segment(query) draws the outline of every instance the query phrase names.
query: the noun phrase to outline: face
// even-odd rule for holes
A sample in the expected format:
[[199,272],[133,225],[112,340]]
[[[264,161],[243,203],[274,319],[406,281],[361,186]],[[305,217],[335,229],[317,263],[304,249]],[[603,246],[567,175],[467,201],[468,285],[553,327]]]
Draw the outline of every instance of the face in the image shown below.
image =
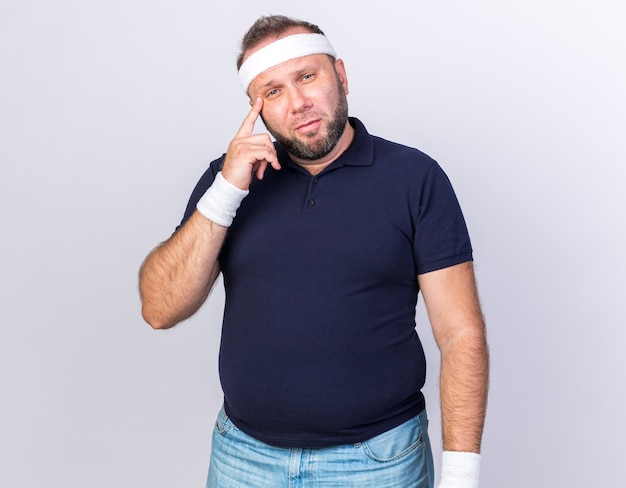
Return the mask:
[[295,158],[303,162],[313,162],[321,160],[333,152],[344,133],[348,121],[347,84],[343,63],[339,60],[333,63],[332,59],[324,54],[317,54],[285,62],[260,74],[250,85],[249,92],[251,99],[262,98],[264,102],[261,116],[269,132]]

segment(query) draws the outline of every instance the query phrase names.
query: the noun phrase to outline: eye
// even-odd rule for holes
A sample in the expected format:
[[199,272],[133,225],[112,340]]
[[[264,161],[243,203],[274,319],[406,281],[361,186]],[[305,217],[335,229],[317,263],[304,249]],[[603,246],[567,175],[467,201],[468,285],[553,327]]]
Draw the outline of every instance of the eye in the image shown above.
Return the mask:
[[302,76],[302,80],[305,81],[311,80],[314,76],[314,74],[313,73],[309,73]]
[[280,91],[276,88],[270,90],[265,94],[266,98],[270,98],[276,96],[279,92]]

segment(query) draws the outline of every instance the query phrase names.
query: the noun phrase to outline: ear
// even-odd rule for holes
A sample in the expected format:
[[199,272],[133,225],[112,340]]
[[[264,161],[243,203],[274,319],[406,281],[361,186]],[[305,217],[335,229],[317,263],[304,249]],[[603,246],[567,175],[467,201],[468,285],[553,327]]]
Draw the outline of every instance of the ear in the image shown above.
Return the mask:
[[335,59],[335,70],[340,81],[343,87],[346,94],[349,94],[347,76],[344,63],[342,59]]

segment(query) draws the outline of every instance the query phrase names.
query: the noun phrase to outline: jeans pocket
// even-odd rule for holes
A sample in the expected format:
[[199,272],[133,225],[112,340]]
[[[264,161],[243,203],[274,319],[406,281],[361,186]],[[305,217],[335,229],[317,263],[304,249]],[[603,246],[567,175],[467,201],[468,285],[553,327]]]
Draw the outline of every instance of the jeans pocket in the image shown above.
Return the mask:
[[413,418],[397,427],[372,438],[362,443],[363,449],[367,456],[377,462],[390,462],[401,458],[421,447],[423,440],[423,427],[419,415]]
[[217,419],[215,425],[215,429],[219,434],[224,435],[228,433],[228,432],[234,425],[230,419],[226,414],[223,407],[222,408],[217,415]]

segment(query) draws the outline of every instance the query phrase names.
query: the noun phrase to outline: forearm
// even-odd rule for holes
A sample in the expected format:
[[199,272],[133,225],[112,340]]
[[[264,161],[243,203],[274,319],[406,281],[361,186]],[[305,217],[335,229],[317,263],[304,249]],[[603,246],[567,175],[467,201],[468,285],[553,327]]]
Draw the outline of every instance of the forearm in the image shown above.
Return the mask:
[[441,351],[440,393],[442,416],[443,444],[444,450],[480,453],[480,448],[485,417],[488,387],[489,360],[484,325],[481,318],[477,317],[472,325],[460,329],[458,333],[449,339]]
[[227,229],[202,216],[199,212],[195,212],[180,230],[169,239],[152,251],[141,266],[139,277],[139,285],[142,304],[142,313],[145,320],[155,329],[169,328],[194,314],[205,300],[219,273],[217,258],[225,237]]
[[248,189],[254,176],[261,180],[266,169],[270,166],[277,170],[281,167],[273,144],[268,134],[253,135],[254,124],[259,116],[263,105],[262,99],[258,98],[230,145],[222,166],[209,188],[196,204],[196,211],[176,234],[149,254],[140,270],[140,289],[143,317],[154,328],[169,328],[194,314],[206,299],[219,273],[218,255],[225,238],[227,229],[232,223],[241,202],[249,193]]

